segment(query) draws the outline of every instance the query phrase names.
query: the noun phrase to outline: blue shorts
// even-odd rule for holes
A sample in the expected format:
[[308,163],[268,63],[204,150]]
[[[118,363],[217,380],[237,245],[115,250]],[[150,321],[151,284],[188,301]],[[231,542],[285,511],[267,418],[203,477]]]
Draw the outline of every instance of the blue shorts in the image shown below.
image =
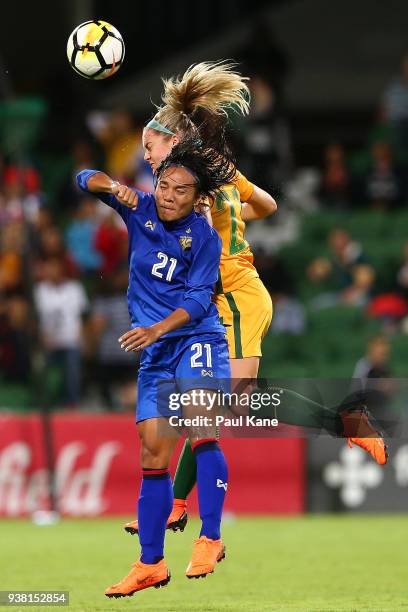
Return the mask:
[[143,350],[138,377],[138,393],[136,415],[136,422],[159,417],[181,416],[181,411],[169,408],[169,398],[171,394],[179,394],[194,389],[211,389],[218,390],[228,393],[230,388],[230,366],[228,346],[224,333],[208,333],[204,334],[165,339],[155,343]]

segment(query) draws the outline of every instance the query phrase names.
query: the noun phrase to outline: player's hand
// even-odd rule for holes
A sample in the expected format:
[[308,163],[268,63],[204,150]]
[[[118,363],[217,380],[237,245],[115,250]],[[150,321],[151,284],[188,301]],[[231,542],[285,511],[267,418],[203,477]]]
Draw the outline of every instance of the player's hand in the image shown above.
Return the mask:
[[129,331],[120,337],[118,341],[121,343],[121,347],[127,352],[132,351],[139,351],[154,343],[160,336],[158,330],[153,326],[151,327],[138,327]]
[[210,205],[206,199],[205,201],[201,201],[196,204],[194,208],[195,212],[204,216],[211,227],[213,226],[212,218],[210,210]]
[[123,204],[133,210],[136,210],[138,202],[138,198],[137,194],[134,190],[127,186],[121,184],[117,182],[113,182],[111,188],[111,193]]

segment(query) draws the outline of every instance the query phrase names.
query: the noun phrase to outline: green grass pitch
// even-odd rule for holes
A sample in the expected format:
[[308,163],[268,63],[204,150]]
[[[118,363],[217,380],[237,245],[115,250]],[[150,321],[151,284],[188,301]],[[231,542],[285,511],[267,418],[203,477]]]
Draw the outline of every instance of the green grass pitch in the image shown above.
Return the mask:
[[[54,526],[38,527],[25,520],[0,520],[0,541],[1,555],[0,590],[70,590],[70,606],[61,608],[49,607],[45,609],[90,612],[95,611],[134,610],[170,612],[193,611],[258,611],[263,610],[334,611],[394,611],[408,608],[407,552],[406,539],[408,516],[384,515],[349,516],[317,515],[304,517],[284,518],[279,517],[241,518],[224,521],[223,535],[227,548],[227,559],[218,565],[214,574],[198,580],[186,580],[184,573],[190,555],[192,539],[197,535],[198,521],[190,521],[184,533],[167,533],[166,559],[172,573],[172,580],[165,589],[148,589],[129,598],[109,600],[103,594],[105,587],[122,578],[139,554],[138,540],[121,530],[123,519],[65,520]],[[39,606],[7,608],[39,612]]]

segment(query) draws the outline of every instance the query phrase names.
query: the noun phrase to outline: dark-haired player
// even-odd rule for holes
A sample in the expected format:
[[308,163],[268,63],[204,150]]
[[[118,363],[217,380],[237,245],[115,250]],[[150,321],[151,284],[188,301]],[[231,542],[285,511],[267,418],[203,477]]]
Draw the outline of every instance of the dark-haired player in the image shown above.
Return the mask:
[[[185,141],[176,147],[158,170],[155,194],[146,194],[116,183],[107,174],[87,169],[78,175],[78,183],[83,190],[93,193],[120,213],[129,231],[129,282],[128,299],[132,329],[120,338],[124,350],[143,350],[138,381],[137,425],[141,441],[141,458],[143,477],[138,505],[139,535],[141,546],[141,557],[124,579],[106,590],[106,596],[126,596],[144,588],[166,585],[171,576],[163,559],[164,539],[167,520],[173,506],[173,492],[168,466],[176,440],[174,435],[165,436],[169,416],[175,413],[158,405],[158,383],[168,380],[170,387],[177,378],[177,391],[183,393],[193,389],[218,390],[222,384],[220,380],[230,378],[229,356],[224,327],[220,324],[217,310],[211,298],[218,275],[221,247],[220,237],[194,209],[199,200],[232,179],[235,169],[211,150],[202,150]],[[220,537],[221,514],[227,485],[227,465],[216,440],[215,425],[210,424],[202,429],[186,429],[197,463],[197,480],[202,530],[194,545],[192,558],[186,572],[187,577],[203,576],[213,571],[215,566],[225,555],[225,549]],[[183,416],[207,415],[204,405],[183,407]]]

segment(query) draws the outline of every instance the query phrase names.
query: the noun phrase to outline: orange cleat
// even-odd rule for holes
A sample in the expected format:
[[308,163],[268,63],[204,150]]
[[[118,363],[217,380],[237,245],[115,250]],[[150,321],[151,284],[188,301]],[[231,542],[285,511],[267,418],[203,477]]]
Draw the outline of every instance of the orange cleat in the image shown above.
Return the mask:
[[215,540],[210,539],[205,536],[200,536],[194,543],[193,551],[191,560],[186,570],[186,576],[189,578],[194,578],[205,577],[208,573],[213,573],[216,564],[225,558],[226,549],[221,539]]
[[364,450],[368,452],[378,464],[383,465],[387,464],[388,455],[387,448],[384,442],[383,438],[360,438],[352,437],[348,439],[348,444],[351,449],[353,447],[353,443],[360,447]]
[[378,464],[383,465],[387,463],[388,456],[387,447],[384,441],[382,434],[374,424],[374,420],[365,406],[362,405],[361,407],[343,410],[340,414],[343,423],[344,431],[343,435],[348,438],[348,444],[351,449],[354,443],[370,454]]
[[145,564],[140,561],[133,564],[131,570],[128,575],[119,582],[106,589],[105,594],[108,597],[120,597],[131,596],[136,592],[151,587],[159,588],[167,585],[171,577],[170,573],[163,559],[155,564]]
[[[186,511],[187,505],[186,500],[182,499],[174,499],[173,508],[171,513],[168,519],[166,529],[169,529],[175,532],[179,531],[183,532],[186,526],[188,519],[188,515]],[[132,535],[138,534],[138,520],[137,520],[124,524],[124,530]]]

